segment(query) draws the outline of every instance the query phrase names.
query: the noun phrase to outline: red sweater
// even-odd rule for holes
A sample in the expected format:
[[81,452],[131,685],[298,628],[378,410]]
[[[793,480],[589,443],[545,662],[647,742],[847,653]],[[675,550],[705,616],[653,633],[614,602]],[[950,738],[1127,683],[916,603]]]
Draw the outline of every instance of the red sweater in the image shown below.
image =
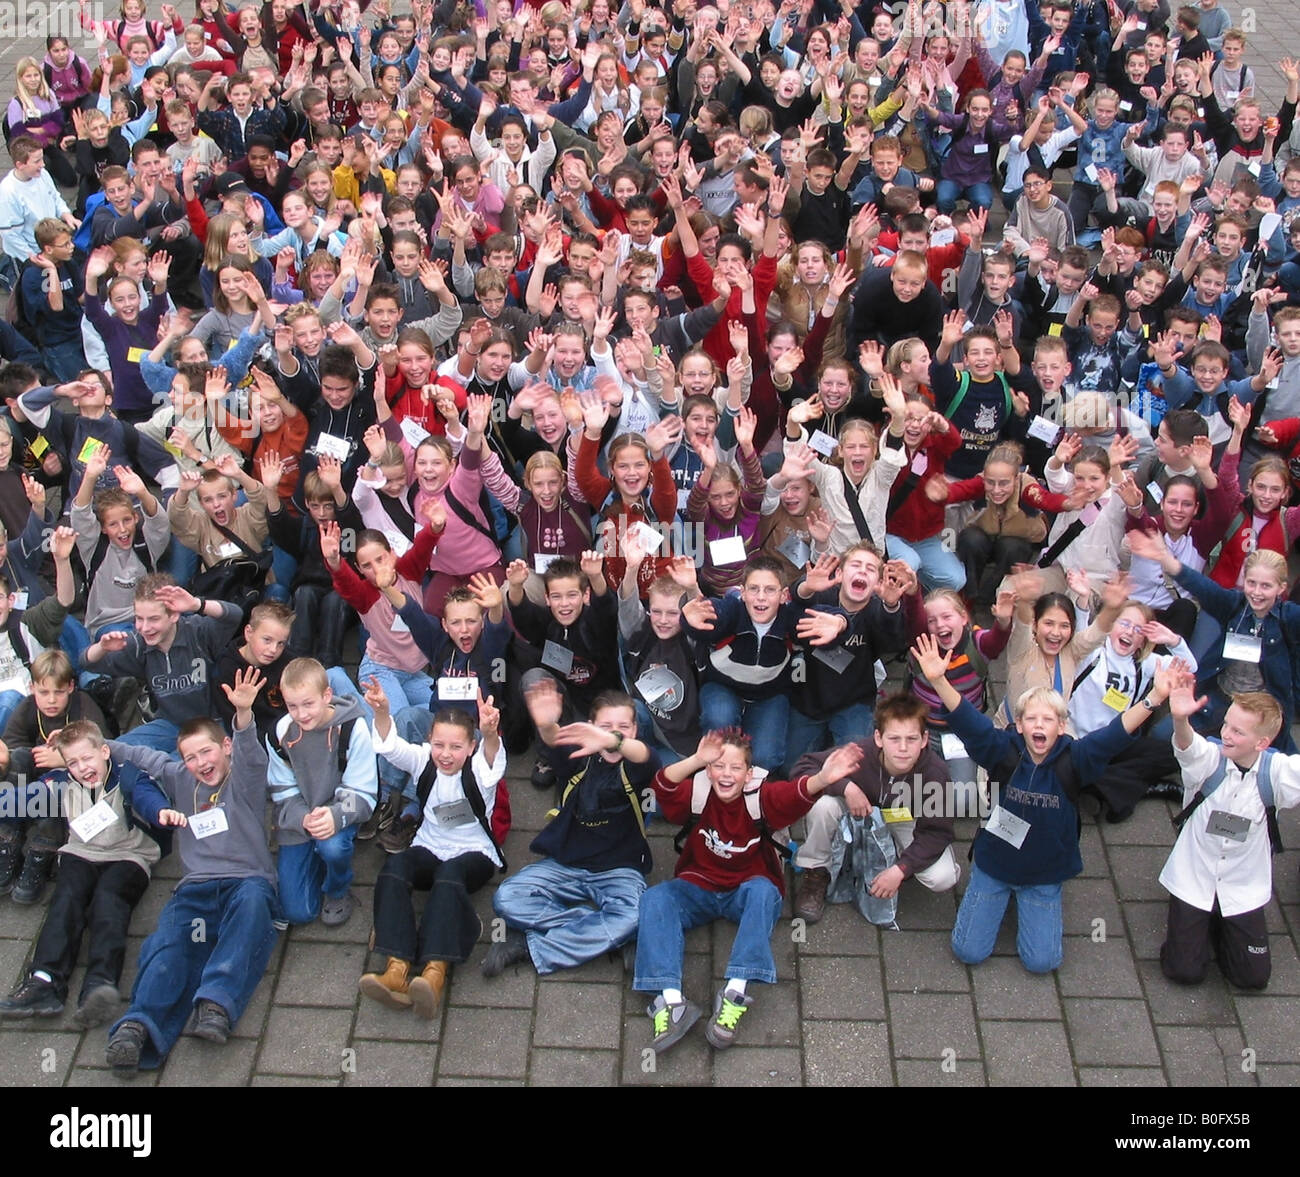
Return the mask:
[[[1241,493],[1239,481],[1240,454],[1224,453],[1218,473],[1220,485],[1234,504],[1234,514],[1227,522],[1222,547],[1216,561],[1207,565],[1206,574],[1223,588],[1237,588],[1246,556],[1256,549],[1276,551],[1286,556],[1300,529],[1300,506],[1285,508],[1285,520],[1281,510],[1262,517],[1264,521],[1257,531],[1249,500]],[[1242,516],[1241,522],[1232,527],[1238,513]]]
[[919,481],[886,522],[889,533],[905,541],[921,541],[937,535],[943,530],[945,503],[935,503],[925,493],[923,484],[936,474],[942,474],[945,462],[961,446],[961,433],[950,423],[944,435],[929,434],[907,464],[899,471],[891,488],[891,495],[900,489],[915,472],[919,474]]
[[[728,326],[732,320],[741,320],[744,316],[742,308],[743,294],[739,289],[733,289],[724,313],[702,342],[702,346],[724,372],[728,362],[734,355],[729,339]],[[777,280],[776,258],[763,255],[753,264],[754,295],[756,307],[764,311],[775,288]],[[703,299],[712,294],[714,271],[698,252],[687,257],[687,269]]]

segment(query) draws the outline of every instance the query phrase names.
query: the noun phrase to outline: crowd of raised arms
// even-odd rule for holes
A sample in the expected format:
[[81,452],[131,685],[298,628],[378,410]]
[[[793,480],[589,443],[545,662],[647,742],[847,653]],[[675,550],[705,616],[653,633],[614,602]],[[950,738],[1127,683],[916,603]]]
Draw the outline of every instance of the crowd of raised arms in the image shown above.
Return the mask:
[[[1161,968],[1171,984],[1198,984],[1213,960],[1235,986],[1265,987],[1276,809],[1300,802],[1292,724],[1300,685],[1300,608],[1289,599],[1288,562],[1300,519],[1300,283],[1300,63],[1282,58],[1280,108],[1260,95],[1243,32],[1218,0],[995,0],[855,5],[852,0],[483,1],[162,5],[157,20],[136,0],[102,22],[81,2],[82,35],[18,61],[0,206],[10,321],[0,324],[0,560],[0,893],[33,904],[58,872],[31,963],[0,1016],[57,1015],[88,932],[76,1024],[109,1026],[107,1062],[123,1074],[159,1064],[183,1032],[225,1043],[288,924],[347,922],[358,839],[382,846],[365,996],[427,1019],[483,935],[471,896],[501,872],[482,972],[567,969],[619,949],[662,1052],[700,1020],[715,1050],[735,1042],[757,984],[777,981],[771,944],[796,827],[794,915],[816,923],[829,898],[889,926],[910,886],[962,891],[951,948],[968,965],[989,957],[1014,894],[1019,959],[1036,974],[1062,964],[1062,884],[1080,871],[1080,814],[1119,823],[1153,790],[1178,802],[1178,833],[1160,879],[1170,897]],[[554,790],[555,812],[507,874],[505,758],[533,750],[532,785]],[[133,992],[119,994],[129,920],[161,855],[176,849],[182,879],[142,948]],[[739,925],[719,992],[683,992],[684,933],[720,917]],[[650,819],[681,827],[672,878],[648,888]],[[981,818],[971,854],[954,843],[956,817]]]

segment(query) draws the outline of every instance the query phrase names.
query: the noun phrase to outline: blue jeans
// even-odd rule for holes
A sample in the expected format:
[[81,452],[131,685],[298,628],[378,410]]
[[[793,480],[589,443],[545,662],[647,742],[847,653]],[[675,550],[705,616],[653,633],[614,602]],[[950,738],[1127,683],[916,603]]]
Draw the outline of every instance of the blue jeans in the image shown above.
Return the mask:
[[792,777],[795,763],[805,754],[843,745],[852,741],[869,737],[874,727],[873,708],[864,703],[856,703],[817,719],[809,718],[798,707],[792,706],[789,715],[786,758],[784,772],[787,777]]
[[233,1026],[248,1005],[271,957],[277,934],[272,921],[280,914],[274,888],[268,880],[253,877],[186,883],[177,888],[159,918],[158,927],[143,944],[128,1011],[112,1029],[127,1021],[139,1022],[148,1029],[149,1040],[142,1053],[141,1064],[146,1070],[158,1067],[181,1034],[198,999],[214,1001],[226,1011]]
[[386,666],[373,660],[368,656],[362,656],[359,665],[357,681],[363,688],[372,675],[378,680],[389,702],[390,713],[395,715],[409,707],[429,708],[436,685],[434,679],[422,671],[405,671]]
[[540,975],[583,964],[626,942],[637,934],[639,903],[647,886],[639,870],[622,868],[599,872],[563,865],[550,858],[528,865],[500,885],[493,898],[494,911],[512,927],[525,930],[531,959]]
[[699,694],[702,730],[706,732],[729,727],[741,727],[751,737],[753,763],[776,773],[784,766],[790,704],[787,696],[781,695],[753,702],[745,702],[729,688],[716,683],[704,683]]
[[647,706],[639,699],[634,699],[634,706],[638,724],[638,739],[652,748],[659,758],[662,767],[666,767],[683,759],[683,756],[667,745],[659,742],[653,722],[653,718]]
[[10,716],[16,708],[27,696],[16,690],[5,690],[0,692],[0,733],[4,730]]
[[979,964],[991,954],[1011,895],[1016,895],[1018,929],[1017,950],[1025,969],[1034,973],[1047,973],[1060,967],[1063,957],[1062,884],[1015,886],[995,880],[972,862],[969,883],[960,905],[952,935],[953,953],[966,964]]
[[121,742],[128,745],[145,747],[172,754],[176,753],[179,727],[168,719],[158,718],[132,729],[121,736]]
[[310,923],[319,916],[322,904],[322,891],[327,898],[338,899],[346,895],[353,879],[353,851],[358,826],[352,825],[325,839],[310,838],[304,843],[281,844],[278,851],[278,868],[279,892],[286,921],[297,924]]
[[950,180],[940,179],[936,186],[936,196],[939,212],[947,214],[955,210],[956,202],[964,196],[972,207],[989,209],[993,202],[993,189],[990,183],[977,183],[963,187]]
[[165,571],[169,572],[182,587],[189,585],[199,570],[199,556],[197,552],[189,548],[173,537],[165,554],[163,562]]
[[290,599],[290,588],[297,570],[297,561],[291,554],[279,547],[273,545],[271,549],[272,555],[272,562],[271,566],[274,577],[275,585],[267,588],[278,587],[280,591],[275,594],[275,599],[280,599],[287,603]]
[[966,585],[966,572],[963,564],[956,554],[945,547],[940,535],[919,541],[905,541],[890,533],[886,538],[889,557],[902,560],[916,573],[926,591],[941,589],[961,590]]
[[712,892],[680,879],[673,879],[648,889],[641,897],[634,990],[655,993],[669,988],[681,990],[686,931],[725,918],[738,925],[729,960],[724,971],[725,978],[774,984],[777,978],[770,938],[780,917],[783,899],[779,889],[766,877],[750,878],[733,891]]
[[[68,656],[74,668],[80,667],[83,653],[92,643],[90,636],[83,623],[75,618],[68,615],[62,623],[59,640],[59,646]],[[99,672],[91,670],[77,671],[78,686],[85,686],[99,676]]]
[[69,382],[77,379],[78,375],[87,365],[80,338],[42,348],[42,365],[57,383]]

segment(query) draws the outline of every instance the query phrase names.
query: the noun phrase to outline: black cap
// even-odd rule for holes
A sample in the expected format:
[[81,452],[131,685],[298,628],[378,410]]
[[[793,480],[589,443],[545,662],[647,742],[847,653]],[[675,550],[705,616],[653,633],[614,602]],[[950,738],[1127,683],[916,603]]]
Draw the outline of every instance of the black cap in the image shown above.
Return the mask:
[[213,182],[212,191],[217,198],[224,198],[232,193],[251,194],[251,190],[243,176],[233,172],[226,172],[220,176]]

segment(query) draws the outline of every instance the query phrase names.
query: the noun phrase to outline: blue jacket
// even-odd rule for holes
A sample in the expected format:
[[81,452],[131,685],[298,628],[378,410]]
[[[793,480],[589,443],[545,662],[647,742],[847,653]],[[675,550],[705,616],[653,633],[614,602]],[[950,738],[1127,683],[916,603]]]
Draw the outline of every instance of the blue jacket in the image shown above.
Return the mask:
[[[1295,694],[1300,678],[1300,605],[1283,599],[1260,622],[1261,657],[1259,666],[1266,690],[1276,698],[1283,711],[1283,727],[1274,745],[1288,754],[1296,750],[1290,735],[1295,716]],[[1223,650],[1227,632],[1251,634],[1256,621],[1242,590],[1224,588],[1202,574],[1184,566],[1174,580],[1194,596],[1208,615],[1218,622],[1222,629],[1200,663],[1197,674],[1198,691],[1214,687],[1223,666]]]
[[1014,886],[1056,885],[1080,873],[1083,867],[1079,848],[1079,818],[1075,803],[1078,786],[1067,788],[1057,771],[1062,757],[1068,752],[1074,781],[1085,783],[1099,779],[1109,761],[1132,740],[1118,715],[1106,727],[1079,739],[1062,735],[1041,764],[1035,764],[1028,754],[1024,739],[1015,728],[1000,729],[965,700],[948,717],[949,728],[964,742],[969,755],[995,779],[1001,766],[1014,755],[1021,759],[1008,781],[989,780],[997,802],[1004,810],[1028,822],[1030,827],[1019,850],[993,834],[983,833],[974,842],[974,863],[995,880]]

